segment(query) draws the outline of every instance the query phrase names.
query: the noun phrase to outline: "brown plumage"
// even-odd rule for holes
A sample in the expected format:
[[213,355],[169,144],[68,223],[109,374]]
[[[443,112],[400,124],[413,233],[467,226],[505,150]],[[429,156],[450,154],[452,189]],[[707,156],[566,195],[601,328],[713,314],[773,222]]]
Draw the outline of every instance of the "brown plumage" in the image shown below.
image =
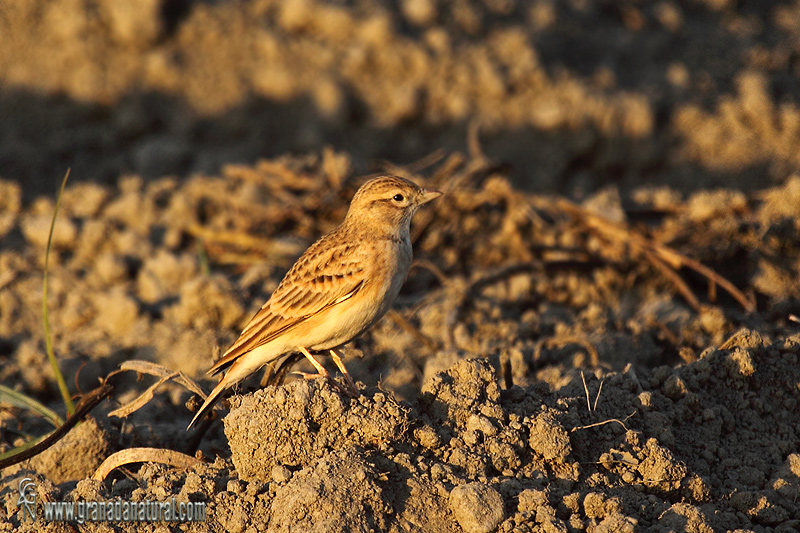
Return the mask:
[[426,191],[410,181],[400,177],[386,176],[366,182],[355,194],[343,223],[309,247],[288,272],[270,298],[251,320],[234,343],[210,369],[209,374],[227,371],[190,423],[189,428],[209,411],[224,390],[245,378],[266,364],[293,353],[302,352],[322,375],[328,374],[309,352],[330,350],[334,360],[349,380],[349,376],[334,349],[359,336],[385,314],[404,283],[411,265],[412,251],[409,233],[411,217],[419,207],[441,195],[438,191]]

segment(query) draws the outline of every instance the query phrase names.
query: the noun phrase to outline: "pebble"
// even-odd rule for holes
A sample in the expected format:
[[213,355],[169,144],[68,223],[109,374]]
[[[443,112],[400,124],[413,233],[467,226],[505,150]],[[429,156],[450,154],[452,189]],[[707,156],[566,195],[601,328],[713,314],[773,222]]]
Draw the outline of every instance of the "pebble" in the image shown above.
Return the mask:
[[277,465],[272,468],[271,475],[273,480],[277,483],[284,483],[289,481],[292,477],[292,473],[286,466],[282,465]]

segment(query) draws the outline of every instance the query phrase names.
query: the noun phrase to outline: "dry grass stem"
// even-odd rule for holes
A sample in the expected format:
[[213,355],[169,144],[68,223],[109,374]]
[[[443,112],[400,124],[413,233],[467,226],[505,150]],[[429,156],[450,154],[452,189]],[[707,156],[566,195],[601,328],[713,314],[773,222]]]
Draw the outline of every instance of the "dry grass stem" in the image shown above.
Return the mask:
[[[625,243],[635,252],[641,255],[669,279],[695,310],[702,311],[702,305],[675,270],[685,267],[696,272],[706,278],[710,284],[718,285],[731,295],[746,312],[755,311],[755,302],[724,277],[697,261],[665,245],[648,238],[632,229],[594,214],[579,206],[565,199],[559,199],[554,202],[557,209],[574,217],[603,238],[618,243]],[[715,297],[716,291],[712,289],[709,294]]]
[[155,391],[161,384],[179,375],[175,372],[163,377],[158,381],[152,385],[142,394],[130,403],[108,413],[108,417],[115,416],[113,417],[125,418],[142,407],[152,399]]
[[595,423],[587,425],[575,427],[570,430],[570,432],[587,429],[604,425],[611,423],[617,423],[623,427],[626,431],[630,431],[624,423],[629,419],[637,413],[635,411],[629,415],[622,420],[616,419],[610,419]]
[[596,411],[600,395],[603,387],[604,381],[600,380],[600,385],[594,401],[593,406],[590,402],[588,387],[585,378],[584,372],[581,369],[580,373],[587,403],[587,408],[589,412]]
[[91,478],[98,481],[103,481],[114,469],[127,464],[148,462],[166,464],[173,467],[185,469],[190,468],[200,463],[200,460],[188,455],[173,450],[152,448],[145,448],[141,447],[122,450],[113,454],[104,460],[94,473]]
[[131,402],[119,408],[108,413],[108,416],[112,416],[125,418],[145,405],[152,399],[156,388],[157,388],[168,380],[172,380],[192,392],[205,399],[207,396],[200,386],[193,380],[184,373],[180,371],[173,371],[159,364],[138,360],[132,360],[121,363],[119,372],[124,371],[134,371],[140,374],[145,374],[160,377],[159,381],[149,387],[146,391]]

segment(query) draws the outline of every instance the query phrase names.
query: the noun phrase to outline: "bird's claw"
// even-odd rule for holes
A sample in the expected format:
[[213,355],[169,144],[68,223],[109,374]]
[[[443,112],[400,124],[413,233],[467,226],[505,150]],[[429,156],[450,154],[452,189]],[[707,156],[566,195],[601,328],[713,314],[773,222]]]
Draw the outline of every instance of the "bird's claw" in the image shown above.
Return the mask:
[[334,388],[340,393],[351,398],[355,398],[358,397],[358,392],[354,384],[348,383],[348,387],[344,387],[334,379],[330,373],[323,374],[319,373],[310,373],[299,371],[294,371],[291,373],[300,376],[307,380],[311,380],[319,378],[323,378]]

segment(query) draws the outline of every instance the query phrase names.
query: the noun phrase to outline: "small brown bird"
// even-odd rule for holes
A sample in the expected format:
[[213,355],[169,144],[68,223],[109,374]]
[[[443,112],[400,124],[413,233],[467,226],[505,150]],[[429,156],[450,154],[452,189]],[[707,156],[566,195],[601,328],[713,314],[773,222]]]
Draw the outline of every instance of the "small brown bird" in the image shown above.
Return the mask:
[[328,351],[354,391],[352,381],[335,349],[359,336],[379,320],[390,307],[407,277],[412,261],[412,247],[410,237],[410,223],[413,215],[420,206],[439,197],[441,192],[421,188],[409,180],[392,175],[367,181],[355,194],[343,223],[309,247],[288,272],[270,298],[251,320],[236,341],[208,371],[212,375],[227,369],[226,373],[205,401],[187,428],[191,427],[211,409],[222,392],[250,375],[266,364],[300,351],[314,366],[319,374],[306,377],[329,376],[328,372],[314,357],[311,352]]

